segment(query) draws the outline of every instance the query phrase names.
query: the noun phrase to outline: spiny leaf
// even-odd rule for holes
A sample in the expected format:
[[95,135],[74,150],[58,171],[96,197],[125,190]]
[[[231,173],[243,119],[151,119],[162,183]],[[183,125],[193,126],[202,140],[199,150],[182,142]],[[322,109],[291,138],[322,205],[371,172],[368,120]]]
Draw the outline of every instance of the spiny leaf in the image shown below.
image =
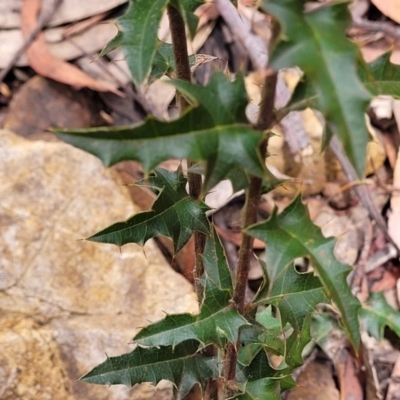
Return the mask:
[[240,328],[249,324],[232,306],[230,302],[232,294],[232,283],[223,248],[214,230],[212,237],[208,237],[203,255],[205,272],[202,280],[204,287],[204,300],[201,306],[200,314],[196,316],[189,314],[169,315],[161,321],[144,328],[132,339],[140,345],[149,346],[162,346],[169,345],[173,347],[185,340],[192,339],[199,341],[203,347],[212,343],[222,348],[226,345],[227,341],[234,343],[237,341]]
[[213,76],[209,85],[205,86],[198,86],[182,80],[174,80],[173,82],[177,89],[191,99],[206,108],[209,115],[216,124],[227,125],[235,122],[244,124],[248,122],[245,112],[247,101],[243,77],[240,75],[234,84],[230,83],[224,75],[216,72]]
[[283,326],[286,325],[283,321],[272,316],[272,307],[268,307],[263,310],[257,313],[256,317],[256,321],[266,328],[262,334],[257,338],[264,346],[264,350],[268,352],[272,352],[273,354],[282,355],[284,354],[284,343],[279,336],[284,332]]
[[259,329],[254,325],[246,329],[248,337],[249,335],[248,331],[254,329],[254,337],[246,339],[246,344],[240,348],[238,356],[238,362],[245,366],[251,363],[261,349],[265,352],[283,356],[282,361],[278,369],[288,371],[303,364],[303,359],[302,355],[305,347],[311,340],[310,328],[311,324],[311,318],[312,314],[308,313],[304,318],[300,330],[293,330],[290,335],[291,326],[287,323],[284,329],[282,326],[282,321],[270,316],[270,306],[266,310],[268,316],[268,320],[264,320],[265,326],[264,332],[259,333]]
[[386,326],[388,327],[400,337],[400,312],[392,308],[387,302],[382,292],[371,293],[371,294],[367,301],[367,303],[363,305],[360,311],[361,320],[370,334],[378,340],[382,339],[384,335],[384,331]]
[[263,378],[258,380],[247,382],[244,384],[242,389],[243,393],[237,395],[231,398],[233,399],[240,400],[281,400],[280,391],[281,393],[279,379],[267,378]]
[[[369,90],[372,95],[389,95],[399,99],[400,95],[400,66],[390,63],[391,52],[387,52],[371,63],[367,64],[359,60],[358,70],[358,74],[365,87]],[[317,94],[307,77],[303,77],[296,87],[289,104],[280,111],[285,113],[285,115],[288,111],[301,110],[308,107],[313,108],[318,108]]]
[[[152,67],[149,78],[149,85],[155,81],[163,76],[167,74],[172,74],[175,70],[176,67],[175,62],[173,50],[173,45],[166,43],[161,43],[156,52],[152,65]],[[189,57],[189,62],[190,66],[194,66],[196,58],[194,54]]]
[[154,188],[160,192],[154,203],[151,211],[142,212],[135,215],[126,221],[117,223],[89,237],[87,240],[104,243],[110,243],[121,246],[127,243],[136,243],[143,245],[148,239],[162,235],[169,237],[173,240],[174,247],[174,251],[177,252],[187,243],[194,231],[202,232],[209,235],[209,223],[205,213],[209,208],[203,203],[192,200],[186,191],[186,179],[180,171],[174,172],[170,172],[164,169],[157,168],[153,174],[145,181],[138,182],[137,185],[142,185]]
[[214,95],[205,96],[204,88],[196,85],[177,83],[179,90],[184,90],[199,101],[200,105],[190,109],[179,119],[169,122],[159,121],[149,117],[143,124],[130,127],[112,128],[97,128],[78,130],[56,130],[57,136],[69,143],[99,157],[107,167],[123,160],[136,160],[141,162],[145,171],[148,172],[164,160],[186,158],[196,161],[207,161],[203,191],[206,192],[226,177],[231,170],[238,168],[263,178],[266,166],[260,156],[258,148],[263,138],[263,133],[254,130],[247,124],[237,122],[242,122],[247,99],[242,75],[232,83],[221,73],[215,73],[207,87]]
[[261,288],[253,302],[255,304],[274,304],[279,308],[283,327],[288,321],[297,332],[300,332],[305,318],[308,313],[315,311],[317,305],[323,303],[329,302],[319,278],[310,273],[299,274],[295,270],[294,264],[291,262],[283,267],[275,264],[266,263],[261,264],[268,278],[264,280],[269,283]]
[[368,64],[366,70],[359,68],[359,73],[360,77],[369,91],[375,96],[384,94],[399,98],[400,96],[400,66],[391,63],[390,60],[391,52],[387,52],[374,61]]
[[227,261],[224,249],[216,232],[214,227],[212,227],[211,236],[207,238],[204,250],[202,256],[203,259],[204,273],[201,278],[201,282],[205,290],[204,294],[205,298],[204,302],[208,301],[210,294],[216,290],[219,291],[227,291],[232,295],[233,289],[231,274]]
[[349,266],[338,261],[334,254],[335,240],[331,238],[325,238],[320,229],[312,223],[306,207],[302,203],[299,195],[280,215],[275,209],[268,221],[254,225],[247,230],[252,236],[267,242],[267,253],[268,276],[271,282],[277,281],[283,273],[287,273],[285,267],[297,257],[309,257],[315,269],[328,297],[333,300],[340,311],[344,327],[355,349],[357,350],[360,338],[358,318],[359,302],[351,293],[346,281],[346,277],[351,270]]
[[282,25],[282,39],[278,44],[271,56],[270,66],[276,69],[297,66],[301,68],[311,83],[317,95],[318,108],[325,116],[328,136],[331,132],[340,137],[347,155],[361,177],[364,172],[366,146],[369,138],[365,123],[364,114],[370,97],[358,78],[356,67],[356,47],[346,37],[345,33],[351,21],[346,2],[331,3],[307,13],[303,12],[306,0],[263,0],[262,8],[276,17]]
[[171,381],[179,391],[181,398],[185,396],[197,382],[204,388],[209,378],[218,378],[217,360],[212,357],[205,357],[196,353],[198,346],[196,342],[192,341],[188,341],[178,346],[174,350],[170,347],[152,348],[145,348],[137,347],[131,352],[120,356],[107,358],[104,362],[82,377],[81,380],[92,383],[106,385],[123,384],[130,387],[138,383],[149,382],[155,385],[163,379]]
[[246,366],[250,365],[254,358],[259,352],[261,350],[277,355],[285,355],[285,344],[281,337],[284,331],[280,320],[272,316],[272,310],[270,306],[256,314],[256,321],[262,326],[252,325],[242,329],[240,339],[242,346],[239,350],[238,355],[238,361],[241,365]]
[[138,87],[143,83],[149,73],[158,44],[157,33],[163,12],[168,3],[168,0],[131,0],[127,13],[118,20],[118,24],[121,30],[122,34],[121,46],[124,52],[133,80]]
[[239,387],[238,388],[242,393],[236,395],[232,398],[240,400],[276,400],[280,399],[280,395],[281,389],[286,390],[294,386],[294,380],[290,377],[291,369],[276,371],[269,364],[268,358],[264,351],[260,351],[254,358],[250,366],[242,367],[239,366],[237,373],[237,379],[239,383]]

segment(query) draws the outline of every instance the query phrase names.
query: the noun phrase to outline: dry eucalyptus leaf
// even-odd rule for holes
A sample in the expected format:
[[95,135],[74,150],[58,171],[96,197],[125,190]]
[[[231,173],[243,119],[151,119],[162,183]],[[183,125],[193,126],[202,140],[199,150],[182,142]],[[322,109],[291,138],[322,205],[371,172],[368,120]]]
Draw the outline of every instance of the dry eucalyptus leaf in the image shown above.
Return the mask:
[[[47,26],[53,27],[72,22],[81,20],[110,10],[127,2],[127,0],[101,0],[93,1],[71,0],[63,0],[61,4],[55,12]],[[23,1],[21,0],[0,0],[0,29],[4,29],[19,28],[21,24],[20,13]],[[44,2],[48,2],[48,0],[43,0]]]
[[[62,27],[47,29],[43,32],[46,41],[46,45],[53,56],[65,60],[69,60],[76,59],[85,54],[92,54],[102,49],[106,44],[110,40],[116,35],[116,27],[112,24],[103,23],[92,26],[81,33],[75,35],[71,38],[63,39],[64,32],[68,28]],[[11,30],[0,30],[0,53],[2,56],[0,59],[0,68],[6,67],[15,53],[23,44],[24,38],[20,30],[13,29]],[[26,56],[22,55],[15,64],[18,66],[28,66],[28,61]]]
[[[53,56],[48,49],[46,43],[43,33],[41,33],[31,45],[26,52],[29,64],[38,74],[72,86],[78,88],[87,87],[94,90],[103,91],[109,91],[122,96],[122,93],[116,89],[116,87],[108,83],[98,81],[82,71],[75,66]],[[41,4],[41,0],[24,0],[21,12],[21,26],[24,37],[27,37],[37,24],[37,18]]]

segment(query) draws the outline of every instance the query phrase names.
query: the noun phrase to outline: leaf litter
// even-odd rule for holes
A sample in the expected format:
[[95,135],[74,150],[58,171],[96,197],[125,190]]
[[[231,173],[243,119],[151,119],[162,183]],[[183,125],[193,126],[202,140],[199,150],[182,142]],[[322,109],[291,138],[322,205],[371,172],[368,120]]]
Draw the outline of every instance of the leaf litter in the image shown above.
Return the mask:
[[[385,321],[389,319],[392,330],[396,331],[399,327],[398,320],[398,311],[399,307],[398,302],[399,295],[392,297],[389,302],[381,296],[377,299],[374,294],[374,290],[384,291],[386,295],[390,291],[397,290],[398,275],[395,273],[390,274],[389,272],[398,268],[396,261],[391,260],[372,271],[364,271],[363,280],[370,286],[372,291],[371,296],[366,302],[367,306],[365,309],[371,313],[376,313],[376,304],[380,313],[379,315],[381,323],[378,327],[372,328],[372,332],[379,332],[381,336],[385,334],[385,325]],[[390,176],[391,170],[387,171],[381,161],[375,160],[373,155],[371,155],[373,168],[372,175],[367,183],[373,192],[380,188],[384,188],[382,196],[383,200],[376,201],[376,205],[380,211],[385,210],[385,203],[391,195],[391,204],[390,202],[391,213],[386,214],[389,216],[389,233],[394,237],[398,237],[396,229],[397,226],[395,217],[398,210],[398,206],[396,202],[396,188],[400,185],[397,181],[396,169],[395,171],[393,182]],[[335,226],[341,218],[354,220],[343,229],[341,235],[345,235],[349,231],[362,231],[355,222],[358,217],[351,217],[351,214],[358,205],[359,200],[353,195],[349,195],[343,207],[337,207],[337,203],[329,203],[329,196],[328,191],[321,194],[321,191],[303,199],[309,204],[311,213],[315,213],[315,219],[321,214],[321,210],[329,208],[332,211],[331,216],[331,221],[325,220],[324,224],[331,224]],[[32,62],[31,66],[37,73],[59,80],[62,71],[66,71],[67,78],[64,83],[77,87],[88,87],[99,90],[109,90],[109,86],[103,86],[92,78],[89,79],[86,75],[76,74],[75,68],[65,70],[65,65],[60,66],[59,62],[50,61],[49,65],[60,67],[55,75],[51,75],[41,64],[45,64],[49,60],[47,52],[39,52],[33,45],[29,58]],[[232,211],[231,205],[223,205],[219,212],[225,217],[225,221],[230,221],[228,226],[226,225],[217,228],[221,233],[223,239],[231,245],[231,256],[227,255],[229,259],[235,259],[235,255],[240,244],[240,240],[236,228],[240,219],[238,212],[241,206],[240,202],[236,201],[236,213]],[[344,352],[346,361],[339,361],[325,349],[326,354],[330,357],[332,364],[328,361],[324,361],[324,365],[333,366],[339,379],[339,389],[342,396],[350,393],[349,389],[357,380],[357,371],[353,371],[349,376],[345,376],[343,369],[356,368],[352,354],[347,351]],[[343,189],[345,178],[340,170],[327,169],[326,185],[333,182],[337,185],[335,190],[339,191],[348,192],[348,188]],[[304,173],[296,175],[296,163],[291,161],[281,172],[292,178],[296,178],[299,182],[304,182],[298,186],[304,193],[305,181],[311,176]],[[278,205],[283,204],[282,208],[285,208],[291,195],[285,194],[285,185],[283,185],[283,190],[275,191],[265,195],[265,203],[269,195],[273,202]],[[371,43],[378,44],[378,51],[383,55],[389,46],[386,45],[391,43],[392,37],[383,35],[384,37],[374,42],[369,38],[367,43],[360,50],[366,54],[365,48],[371,47]],[[377,251],[381,249],[386,245],[385,240],[375,230],[373,238],[370,244],[369,254],[370,258]],[[389,388],[387,394],[387,399],[395,399],[397,389],[395,385],[395,379],[391,380],[389,385],[383,383],[384,377],[380,381],[381,387],[375,388],[380,392],[384,392],[387,385]],[[377,8],[390,18],[392,13],[385,5],[384,1],[375,0],[374,2]],[[285,149],[274,149],[273,157],[278,158],[282,158],[281,165],[288,160],[284,153]],[[311,382],[316,380],[315,377],[318,372],[318,367],[315,371],[306,377],[302,386],[307,386]],[[356,241],[351,242],[350,246],[355,246],[361,251],[365,238],[362,234]],[[378,360],[377,365],[382,361],[378,356],[374,356],[374,351],[378,354],[381,349],[372,347],[371,351],[372,364]],[[26,22],[25,33],[34,26],[35,20],[29,21],[27,18]],[[257,242],[255,248],[255,252],[262,256],[263,245]],[[391,62],[395,61],[398,53],[396,46],[394,46],[394,50],[390,56]],[[384,137],[394,136],[388,129],[380,128]],[[145,208],[148,209],[150,204],[154,199],[151,193],[145,202]],[[361,33],[356,32],[354,28],[350,33],[357,39],[361,37]],[[140,179],[140,170],[134,178],[129,177],[130,182]],[[396,377],[398,374],[398,365],[389,375]],[[310,175],[316,177],[315,172],[316,166],[311,163],[311,168],[315,169]],[[338,389],[330,381],[329,386],[333,391]],[[393,128],[398,132],[398,128],[395,122],[391,126]],[[44,44],[42,36],[39,43],[42,47]],[[163,105],[164,110],[168,110],[169,104]],[[41,58],[38,66],[35,56]],[[127,168],[120,168],[121,171],[126,173]],[[273,215],[273,210],[269,206],[269,213]],[[3,107],[9,104],[3,100]],[[254,291],[258,290],[256,285],[252,287]],[[353,393],[354,399],[360,396]],[[211,18],[216,18],[210,11]],[[398,163],[398,157],[396,157],[396,167]],[[331,165],[335,163],[329,158]],[[305,267],[307,271],[310,271],[310,267]],[[351,380],[348,382],[344,381],[347,378]],[[391,367],[395,362],[391,360]],[[347,347],[345,343],[340,346]],[[134,200],[138,195],[133,195]],[[303,123],[307,123],[307,117]],[[358,218],[369,218],[365,216]],[[200,69],[206,66],[199,66]],[[341,253],[347,250],[340,250]],[[326,375],[329,377],[329,370]],[[227,211],[230,206],[231,211]],[[324,345],[320,347],[324,350]],[[210,371],[211,376],[214,372]],[[377,322],[376,318],[372,320]],[[391,117],[386,119],[394,119]],[[337,246],[335,251],[338,251]]]

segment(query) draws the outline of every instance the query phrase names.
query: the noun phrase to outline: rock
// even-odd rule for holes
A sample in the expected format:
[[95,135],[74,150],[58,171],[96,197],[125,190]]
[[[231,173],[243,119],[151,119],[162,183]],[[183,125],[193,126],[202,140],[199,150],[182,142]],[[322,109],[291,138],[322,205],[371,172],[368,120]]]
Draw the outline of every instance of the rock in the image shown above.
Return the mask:
[[106,352],[110,357],[131,351],[133,347],[128,344],[140,327],[162,318],[165,313],[196,312],[197,302],[192,288],[188,282],[170,268],[153,242],[149,240],[144,249],[134,244],[124,246],[120,252],[116,246],[88,242],[79,240],[114,222],[126,219],[135,212],[127,190],[121,185],[117,172],[104,169],[99,160],[66,144],[57,142],[29,141],[3,129],[0,133],[0,220],[0,253],[0,342],[2,346],[0,354],[0,399],[25,399],[89,400],[114,399],[171,399],[171,385],[161,382],[156,393],[150,385],[141,385],[131,389],[121,386],[111,387],[92,385],[78,381],[79,377],[104,360]]

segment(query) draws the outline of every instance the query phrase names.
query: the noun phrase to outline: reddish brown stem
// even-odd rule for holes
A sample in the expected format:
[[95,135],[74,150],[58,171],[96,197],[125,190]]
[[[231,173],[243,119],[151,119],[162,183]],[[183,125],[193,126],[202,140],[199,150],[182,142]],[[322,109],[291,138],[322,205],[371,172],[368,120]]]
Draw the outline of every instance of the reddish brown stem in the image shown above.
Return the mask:
[[[243,230],[242,237],[242,242],[239,253],[239,257],[233,301],[235,308],[243,315],[245,311],[245,295],[250,265],[250,261],[253,251],[253,243],[254,239]],[[271,127],[274,121],[274,102],[277,79],[277,75],[274,71],[268,70],[266,76],[263,88],[263,99],[260,105],[260,114],[255,128],[263,131]],[[262,182],[262,178],[251,175],[249,186],[247,192],[242,225],[243,229],[257,222],[257,215],[261,194]],[[237,356],[237,344],[231,343],[227,347],[224,368],[224,377],[227,382],[235,380]],[[264,160],[266,156],[267,139],[265,139],[260,146],[261,158]]]
[[[191,80],[191,75],[187,45],[185,26],[183,19],[177,9],[171,5],[168,5],[167,10],[170,26],[176,69],[176,74],[177,78],[190,82]],[[184,96],[178,92],[177,95],[177,103],[180,115],[189,105],[189,104]]]
[[[172,6],[168,4],[167,11],[170,25],[176,69],[176,78],[191,82],[191,75],[187,45],[185,26],[183,19],[178,11]],[[195,246],[195,265],[193,273],[195,287],[199,302],[201,303],[203,295],[203,288],[200,282],[200,278],[204,271],[203,261],[202,256],[204,249],[206,239],[205,235],[199,232],[195,232],[194,236]],[[189,189],[189,193],[192,198],[197,200],[201,194],[202,182],[201,175],[189,172],[188,175]],[[177,92],[177,104],[181,115],[189,105],[186,99],[181,93]],[[188,159],[188,169],[192,164]]]

